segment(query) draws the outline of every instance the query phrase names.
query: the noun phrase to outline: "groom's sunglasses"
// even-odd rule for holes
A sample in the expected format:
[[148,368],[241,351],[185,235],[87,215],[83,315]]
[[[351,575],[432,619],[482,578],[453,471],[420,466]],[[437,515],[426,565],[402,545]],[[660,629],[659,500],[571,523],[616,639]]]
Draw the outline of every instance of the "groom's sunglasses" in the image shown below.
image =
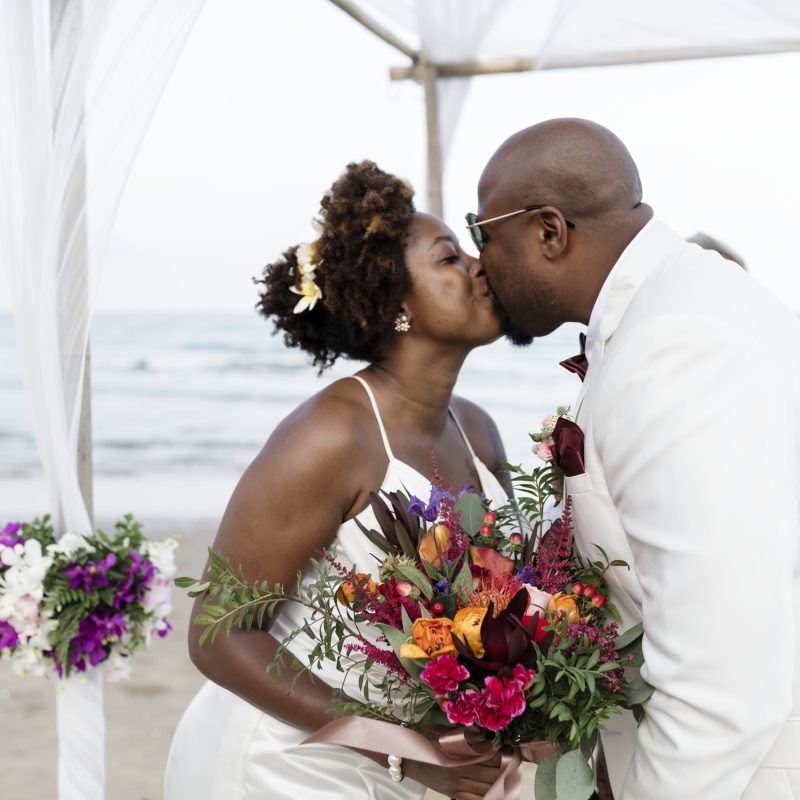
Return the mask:
[[[546,207],[546,205],[531,205],[524,208],[498,216],[478,222],[478,218],[477,214],[471,212],[466,214],[467,227],[470,232],[473,241],[479,252],[482,252],[488,239],[482,229],[482,226],[492,222],[532,211],[539,210]],[[564,218],[568,228],[575,228],[575,224],[568,219]]]

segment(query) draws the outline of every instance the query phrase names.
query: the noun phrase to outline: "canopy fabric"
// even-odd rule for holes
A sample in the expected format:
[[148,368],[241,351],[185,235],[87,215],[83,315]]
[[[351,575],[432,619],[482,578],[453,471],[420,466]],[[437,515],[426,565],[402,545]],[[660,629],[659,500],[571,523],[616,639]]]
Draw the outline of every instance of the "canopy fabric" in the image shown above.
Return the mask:
[[[644,3],[639,0],[512,0],[356,0],[352,3],[418,52],[422,49],[435,64],[492,61],[498,59],[529,59],[528,69],[550,69],[800,50],[800,5],[794,0],[672,0],[668,3]],[[443,155],[447,154],[469,83],[461,77],[439,81],[440,108],[439,117]]]
[[[0,5],[0,104],[4,122],[0,129],[0,264],[9,274],[23,376],[30,400],[33,425],[50,501],[47,511],[58,520],[59,532],[89,533],[92,526],[91,513],[83,499],[78,478],[77,453],[91,306],[120,197],[136,150],[175,62],[203,4],[203,0],[109,0],[85,3],[81,0],[4,0]],[[57,696],[59,749],[58,788],[60,800],[101,800],[104,793],[104,732],[101,677],[92,668],[83,680],[74,678],[61,682]]]

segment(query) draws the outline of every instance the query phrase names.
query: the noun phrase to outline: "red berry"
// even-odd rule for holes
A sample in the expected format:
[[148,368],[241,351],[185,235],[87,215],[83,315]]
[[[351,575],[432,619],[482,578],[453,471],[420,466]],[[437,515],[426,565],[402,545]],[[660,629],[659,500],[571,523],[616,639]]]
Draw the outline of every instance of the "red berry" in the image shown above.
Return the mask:
[[596,608],[601,608],[605,605],[606,601],[606,597],[603,595],[598,593],[592,597],[591,601]]
[[430,604],[428,600],[424,598],[421,601],[422,606],[427,609],[430,607]]
[[586,585],[583,589],[583,594],[586,598],[590,599],[596,595],[597,591],[595,587],[591,585]]
[[493,525],[496,521],[497,518],[495,513],[491,511],[487,511],[484,516],[483,519],[484,524],[489,525]]
[[523,544],[523,538],[521,534],[517,533],[512,533],[509,537],[510,544],[519,545]]
[[493,534],[493,528],[489,525],[484,525],[480,528],[479,532],[481,536],[488,537]]
[[584,591],[584,585],[580,582],[574,582],[572,588],[572,593],[576,595],[581,595]]
[[434,616],[442,615],[444,611],[444,607],[441,602],[437,601],[431,607],[431,611]]

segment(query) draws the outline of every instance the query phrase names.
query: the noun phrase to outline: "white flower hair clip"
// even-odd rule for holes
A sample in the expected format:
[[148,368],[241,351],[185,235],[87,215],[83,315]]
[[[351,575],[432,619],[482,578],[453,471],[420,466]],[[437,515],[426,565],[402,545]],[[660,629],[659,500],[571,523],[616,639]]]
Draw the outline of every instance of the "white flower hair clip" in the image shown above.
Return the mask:
[[301,296],[293,310],[294,315],[314,308],[316,304],[322,297],[322,292],[315,280],[315,271],[318,265],[314,261],[315,250],[313,244],[304,243],[297,246],[295,253],[297,264],[297,272],[298,284],[289,289],[294,293]]

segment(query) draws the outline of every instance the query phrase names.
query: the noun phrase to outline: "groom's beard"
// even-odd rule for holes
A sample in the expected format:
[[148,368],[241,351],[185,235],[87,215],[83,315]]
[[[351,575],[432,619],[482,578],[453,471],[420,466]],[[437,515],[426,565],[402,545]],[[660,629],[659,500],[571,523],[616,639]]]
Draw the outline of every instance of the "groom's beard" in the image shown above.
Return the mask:
[[494,292],[490,293],[496,316],[500,321],[502,333],[513,345],[521,347],[529,346],[534,341],[534,337],[520,331],[511,319],[505,309],[500,303]]

